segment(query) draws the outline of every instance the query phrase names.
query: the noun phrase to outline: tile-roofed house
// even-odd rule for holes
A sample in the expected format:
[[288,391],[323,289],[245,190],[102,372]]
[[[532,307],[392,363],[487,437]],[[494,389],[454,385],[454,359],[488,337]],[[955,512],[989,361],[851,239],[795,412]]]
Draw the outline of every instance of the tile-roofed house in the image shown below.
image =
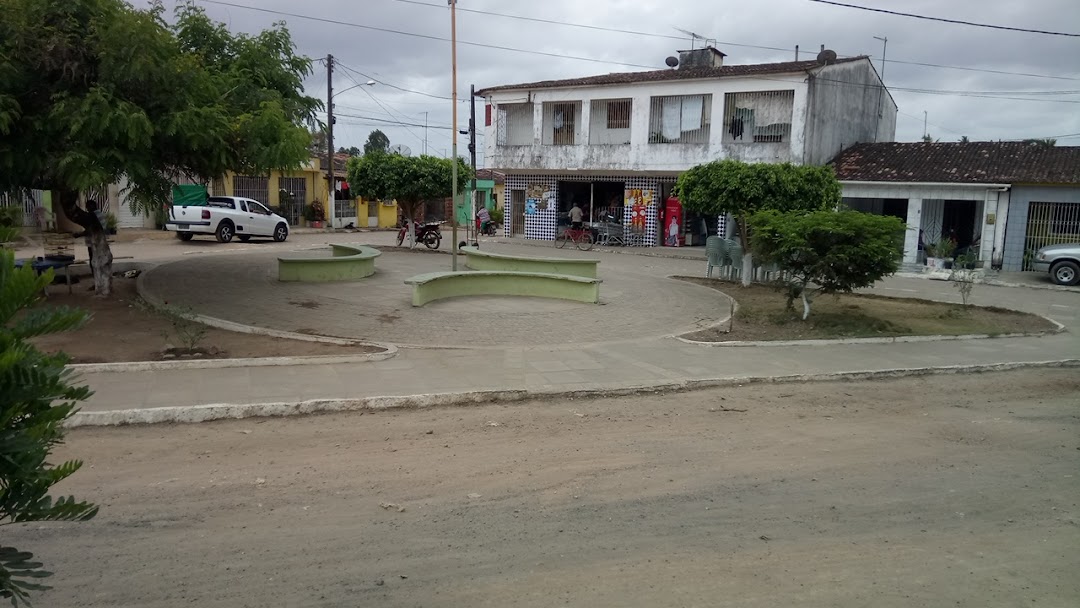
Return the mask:
[[703,217],[668,209],[676,176],[696,165],[719,159],[822,165],[844,148],[863,141],[891,141],[895,133],[896,106],[867,56],[841,59],[824,49],[818,60],[725,65],[725,54],[712,47],[679,52],[679,59],[667,58],[670,69],[620,73],[491,86],[477,92],[486,100],[484,164],[505,175],[506,233],[537,239],[554,239],[565,213],[577,202],[591,219],[615,217],[617,222],[635,222],[633,244],[657,245],[659,228],[684,234],[671,242],[703,243],[706,234],[728,234],[725,218]]
[[831,162],[841,180],[858,181],[1017,184],[1080,184],[1080,147],[1060,147],[1020,142],[954,142],[948,143],[891,142],[858,144],[843,151]]
[[972,248],[988,265],[1010,271],[1030,270],[1032,253],[1044,245],[1080,241],[1080,147],[1056,147],[1039,142],[859,143],[846,149],[830,161],[843,187],[844,202],[853,209],[902,217],[909,227],[903,260],[909,268],[919,267],[924,247],[951,238],[962,248]]

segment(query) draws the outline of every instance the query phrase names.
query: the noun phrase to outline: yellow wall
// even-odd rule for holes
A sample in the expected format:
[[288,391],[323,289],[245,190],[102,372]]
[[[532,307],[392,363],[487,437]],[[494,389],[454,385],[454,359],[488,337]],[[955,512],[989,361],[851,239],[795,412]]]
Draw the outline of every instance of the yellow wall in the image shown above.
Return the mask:
[[497,199],[496,203],[496,207],[500,209],[504,209],[505,188],[505,184],[500,183],[496,183],[494,190],[494,195],[495,193]]
[[391,205],[385,205],[379,202],[378,220],[379,228],[391,228],[396,226],[398,222],[398,210],[396,202]]
[[[302,203],[305,205],[317,199],[325,204],[329,200],[328,185],[325,175],[321,171],[303,170],[302,171],[286,172],[275,171],[270,173],[268,185],[268,203],[273,207],[278,207],[280,203],[280,177],[286,177],[305,178],[305,199]],[[233,180],[235,172],[227,172],[224,178],[225,193],[218,193],[227,196],[234,195]]]

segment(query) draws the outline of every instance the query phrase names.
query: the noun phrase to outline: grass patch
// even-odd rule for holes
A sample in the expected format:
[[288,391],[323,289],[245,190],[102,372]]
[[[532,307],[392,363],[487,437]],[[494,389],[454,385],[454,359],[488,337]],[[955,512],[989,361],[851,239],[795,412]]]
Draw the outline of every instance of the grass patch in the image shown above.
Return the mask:
[[796,311],[785,310],[783,293],[774,288],[762,285],[754,285],[745,288],[737,283],[697,277],[673,277],[721,291],[735,299],[739,306],[729,333],[728,324],[683,335],[684,338],[701,341],[768,341],[908,336],[1031,333],[1053,330],[1054,325],[1039,316],[1000,308],[967,306],[909,298],[894,298],[876,295],[850,294],[820,296],[816,299],[809,320],[801,321],[801,302],[796,302]]

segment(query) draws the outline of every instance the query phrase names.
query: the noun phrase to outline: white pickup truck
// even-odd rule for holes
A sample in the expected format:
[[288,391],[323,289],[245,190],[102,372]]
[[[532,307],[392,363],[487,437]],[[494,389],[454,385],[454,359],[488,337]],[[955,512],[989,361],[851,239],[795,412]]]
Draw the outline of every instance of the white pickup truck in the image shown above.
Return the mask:
[[289,234],[288,222],[283,217],[274,213],[257,201],[241,197],[225,196],[209,196],[205,205],[173,206],[170,212],[170,220],[165,224],[166,230],[175,231],[179,239],[183,241],[191,240],[196,234],[214,235],[219,242],[230,243],[234,236],[245,242],[254,237],[266,237],[278,242],[285,241]]

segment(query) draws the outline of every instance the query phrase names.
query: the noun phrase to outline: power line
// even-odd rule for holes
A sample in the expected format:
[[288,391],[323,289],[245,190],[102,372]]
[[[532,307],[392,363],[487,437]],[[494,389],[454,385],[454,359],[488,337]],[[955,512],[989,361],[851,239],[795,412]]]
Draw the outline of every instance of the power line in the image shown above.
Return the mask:
[[[343,117],[374,121],[382,123],[389,123],[397,126],[408,127],[417,127],[424,128],[424,124],[404,122],[396,119],[385,119],[376,117],[351,114],[336,113],[335,115],[339,117]],[[429,129],[451,130],[452,126],[432,125],[427,125]]]
[[[377,98],[364,86],[360,86],[358,82],[347,70],[345,74],[348,78],[354,82],[378,105],[392,118],[395,118],[394,113]],[[423,142],[423,139],[410,129],[406,122],[398,120],[396,123],[404,128],[411,135],[419,141]]]
[[[239,8],[271,14],[363,29],[445,42],[450,42],[448,38],[373,26],[368,25],[275,10],[242,5],[218,0],[195,0],[198,2]],[[476,47],[538,55],[562,59],[571,59],[596,63],[618,65],[650,69],[660,69],[659,66],[614,61],[533,50],[467,41],[457,40],[457,44]]]
[[1002,30],[1049,35],[1071,37],[1080,37],[1079,33],[1071,33],[1013,27],[979,23],[967,21],[921,15],[871,7],[867,7],[826,0],[809,0],[812,2],[886,14],[947,23]]
[[[347,22],[312,16],[248,6],[217,0],[195,0],[200,2],[246,9],[254,11],[326,23],[434,40],[448,42],[447,38]],[[659,66],[653,66],[544,52],[540,51],[458,40],[458,44],[529,54],[586,61],[597,63],[636,67],[655,70]],[[888,63],[957,70],[1070,81],[1080,81],[1080,78],[977,68],[888,59]],[[751,45],[738,45],[750,47],[784,51],[789,50],[776,47],[759,47]],[[533,18],[512,16],[526,20],[537,20]],[[421,2],[415,2],[421,5],[436,6]],[[736,43],[717,43],[736,46]],[[424,96],[423,92],[415,92]]]
[[[677,40],[685,40],[685,38],[671,35],[652,32],[645,32],[568,22],[474,9],[464,9],[459,6],[457,10],[498,17],[563,26],[634,35]],[[1078,78],[1021,72],[1014,72],[990,69],[948,65],[894,59],[874,58],[892,64],[908,65],[934,68],[1028,77],[1072,81],[1080,81]],[[740,43],[716,40],[716,45],[729,46],[786,52],[793,50],[788,48]],[[430,3],[417,0],[393,0],[403,3],[444,9],[444,5]],[[853,55],[841,55],[849,57]]]
[[338,66],[342,67],[361,76],[370,80],[373,80],[385,86],[401,91],[443,100],[451,100],[452,98],[448,96],[443,96],[401,87],[378,79],[349,66],[345,65],[340,62],[336,62]]

